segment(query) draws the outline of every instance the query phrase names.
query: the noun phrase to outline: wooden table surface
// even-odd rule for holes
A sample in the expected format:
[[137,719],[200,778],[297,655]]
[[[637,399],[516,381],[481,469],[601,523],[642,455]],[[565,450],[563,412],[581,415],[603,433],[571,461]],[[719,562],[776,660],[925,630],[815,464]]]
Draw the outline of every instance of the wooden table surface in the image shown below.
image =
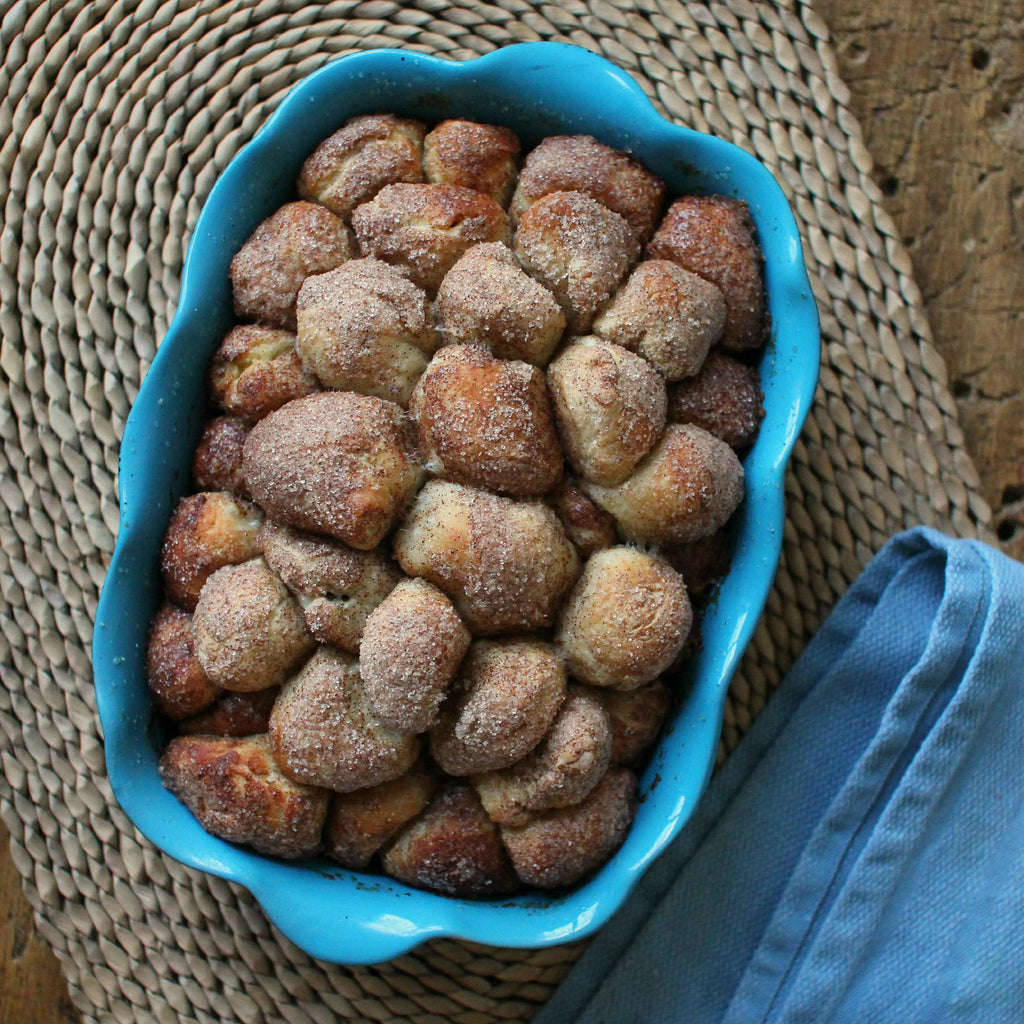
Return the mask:
[[[817,0],[816,8],[831,28],[843,75],[850,88],[852,110],[862,123],[885,201],[909,249],[937,345],[946,360],[970,450],[981,475],[983,496],[993,508],[995,528],[1006,552],[1024,559],[1024,132],[1024,0],[935,0],[931,5],[902,0]],[[8,850],[6,831],[0,825],[0,1024],[66,1024],[78,1019],[55,958],[38,935]]]

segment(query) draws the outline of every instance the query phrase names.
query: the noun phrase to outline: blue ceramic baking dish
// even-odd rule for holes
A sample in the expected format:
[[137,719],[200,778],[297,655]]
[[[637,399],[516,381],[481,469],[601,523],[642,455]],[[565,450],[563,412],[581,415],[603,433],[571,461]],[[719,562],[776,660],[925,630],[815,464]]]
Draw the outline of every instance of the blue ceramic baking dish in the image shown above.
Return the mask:
[[[504,946],[538,947],[582,938],[605,923],[692,813],[714,764],[728,684],[763,608],[777,566],[783,531],[783,475],[788,458],[812,401],[819,365],[818,323],[794,219],[779,185],[760,162],[728,143],[664,121],[628,74],[585,50],[553,42],[512,46],[470,61],[457,62],[396,50],[362,52],[338,59],[295,86],[256,137],[232,160],[211,191],[190,242],[177,313],[138,394],[125,428],[120,455],[120,530],[98,608],[93,647],[94,676],[110,781],[122,808],[147,838],[178,861],[245,885],[284,934],[314,957],[353,965],[389,959],[432,937],[447,936]],[[159,548],[173,505],[189,489],[191,456],[206,416],[205,367],[233,320],[228,270],[231,257],[261,220],[292,197],[297,170],[314,146],[354,114],[387,110],[432,121],[455,115],[510,126],[529,148],[547,134],[588,133],[619,149],[631,151],[666,181],[671,195],[715,192],[747,201],[766,257],[766,284],[773,331],[761,364],[766,415],[758,441],[745,460],[747,496],[738,517],[733,564],[703,622],[703,648],[692,665],[683,700],[641,781],[642,800],[633,828],[616,856],[589,881],[559,895],[529,894],[497,902],[468,902],[420,892],[375,875],[348,872],[329,862],[279,863],[208,835],[159,781],[159,739],[143,674],[147,629],[160,600]]]

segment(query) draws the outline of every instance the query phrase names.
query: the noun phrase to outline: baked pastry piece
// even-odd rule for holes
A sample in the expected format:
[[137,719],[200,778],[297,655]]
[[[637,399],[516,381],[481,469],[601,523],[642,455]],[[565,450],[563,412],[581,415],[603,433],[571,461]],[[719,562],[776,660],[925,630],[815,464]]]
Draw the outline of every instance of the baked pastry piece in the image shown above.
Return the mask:
[[433,585],[422,579],[403,579],[368,617],[359,649],[361,676],[376,714],[383,721],[402,732],[412,734],[423,732],[435,722],[438,708],[470,645],[470,634],[447,597]]
[[731,557],[731,541],[727,527],[687,544],[665,546],[661,553],[683,578],[691,598],[700,598],[705,596],[714,584],[728,573]]
[[299,196],[320,203],[340,217],[347,218],[357,206],[371,199],[383,186],[397,182],[423,182],[422,154],[425,126],[417,121],[385,113],[356,116],[350,119],[336,132],[322,142],[304,162],[297,181]]
[[393,540],[394,555],[407,575],[425,578],[450,596],[463,620],[477,637],[542,629],[552,626],[558,607],[579,573],[579,559],[553,511],[539,501],[518,500],[435,479],[424,486]]
[[654,679],[672,664],[684,644],[692,623],[692,611],[683,580],[664,560],[632,547],[618,546],[597,552],[587,561],[579,581],[566,602],[556,636],[571,675],[596,686],[630,690]]
[[322,392],[289,403],[259,422],[250,433],[244,448],[244,475],[251,494],[271,518],[303,530],[325,534],[360,550],[373,550],[396,523],[423,477],[411,426],[400,407],[383,399],[346,392]]
[[589,135],[547,137],[527,155],[520,173],[510,211],[515,219],[540,198],[553,192],[579,191],[585,193],[623,217],[642,241],[650,237],[661,213],[665,196],[665,185],[638,160],[629,154],[611,149]]
[[261,508],[228,492],[202,492],[182,498],[176,507],[164,536],[161,552],[161,571],[165,589],[170,599],[187,611],[194,611],[203,585],[212,573],[223,566],[247,561],[259,554],[258,535],[264,518]]
[[385,599],[402,577],[397,565],[381,550],[359,551],[338,542],[299,531],[267,521],[260,534],[260,546],[265,559],[293,594],[301,607],[309,631],[319,641],[356,654],[367,617]]
[[461,483],[519,496],[537,496],[548,492],[563,475],[563,455],[559,444],[544,372],[526,362],[496,359],[484,349],[470,345],[446,346],[436,354],[414,390],[409,411],[417,427],[420,447],[428,472]]
[[408,885],[462,898],[480,898],[504,895],[518,889],[518,882],[495,827],[484,812],[476,795],[468,785],[455,783],[446,786],[438,792],[424,812],[405,827],[383,853],[382,864],[386,873]]
[[206,831],[226,840],[245,844],[262,853],[288,859],[311,857],[318,851],[329,799],[328,791],[296,783],[281,772],[271,756],[265,734],[243,738],[200,735],[173,738],[160,759],[159,769],[164,785],[184,803]]
[[538,366],[546,365],[561,339],[566,323],[562,309],[550,291],[526,273],[510,248],[499,242],[482,242],[468,249],[447,273],[438,290],[436,302],[437,327],[446,344],[478,344],[489,348],[494,356],[504,359],[520,359]]
[[261,556],[239,565],[224,567],[211,575],[202,589],[193,620],[196,655],[209,677],[225,689],[244,692],[261,690],[280,684],[314,645],[315,641],[307,629],[301,610],[285,586]]
[[639,249],[635,233],[626,220],[583,192],[561,191],[546,195],[522,213],[515,233],[514,248],[525,269],[550,289],[562,307],[570,333],[583,335],[589,330],[598,309],[613,293],[638,255]]
[[192,468],[193,481],[200,491],[229,491],[243,497],[247,495],[242,464],[242,455],[248,429],[241,419],[233,416],[217,416],[206,423],[193,457]]
[[433,184],[397,184],[384,187],[373,200],[358,207],[352,215],[352,222],[362,253],[407,268],[411,280],[432,294],[436,292],[444,276],[466,250],[478,242],[511,242],[511,229],[506,213],[492,198],[474,190],[453,185]]
[[613,545],[618,541],[614,517],[596,505],[586,494],[575,477],[567,475],[554,491],[546,499],[558,516],[568,538],[583,558],[587,558],[596,551]]
[[231,261],[231,275],[235,313],[239,318],[295,331],[295,303],[301,283],[309,276],[330,270],[356,254],[349,230],[340,219],[323,206],[301,201],[286,204],[261,223]]
[[266,733],[273,704],[279,691],[279,687],[270,687],[264,690],[251,692],[224,692],[205,710],[179,723],[179,732],[184,735],[216,735],[242,737]]
[[627,692],[605,688],[597,691],[598,697],[608,713],[612,730],[612,763],[635,768],[641,764],[653,745],[670,711],[672,700],[671,690],[662,680],[658,679]]
[[304,363],[327,388],[355,391],[387,399],[406,407],[412,389],[438,344],[427,294],[409,280],[403,271],[375,258],[349,260],[334,270],[307,279],[300,290],[297,305],[298,334],[297,349]]
[[622,843],[634,818],[637,804],[635,776],[626,768],[612,767],[584,801],[576,805],[543,813],[522,826],[502,826],[501,835],[518,877],[526,884],[548,889],[572,885],[603,864]]
[[667,260],[650,259],[638,264],[623,285],[594,322],[594,333],[641,355],[671,381],[691,376],[699,370],[712,346],[721,336],[725,321],[726,309],[724,297],[715,285]]
[[485,193],[503,207],[508,205],[515,184],[520,152],[520,143],[515,133],[506,127],[483,124],[463,119],[451,119],[440,122],[425,136],[423,163],[426,177],[429,182],[461,186]]
[[175,721],[195,715],[213,703],[221,692],[221,688],[208,677],[196,655],[192,627],[192,616],[171,604],[165,602],[158,611],[151,624],[147,646],[146,675],[149,691],[158,710],[168,718]]
[[548,368],[547,378],[565,454],[574,471],[584,479],[611,487],[624,480],[658,440],[665,425],[667,398],[664,379],[647,361],[618,345],[593,337],[585,337],[568,344]]
[[419,738],[405,735],[384,724],[374,713],[360,676],[357,659],[323,645],[283,687],[271,714],[268,732],[275,761],[291,779],[341,792],[365,788],[402,776],[416,762],[421,746]]
[[723,294],[726,306],[726,316],[721,341],[722,347],[730,351],[742,351],[759,347],[767,340],[769,322],[766,314],[763,275],[763,257],[755,236],[747,205],[741,201],[714,195],[683,197],[672,204],[645,251],[648,258],[669,260],[715,284]]
[[558,653],[550,644],[526,638],[508,640],[478,641],[472,645],[469,655],[430,735],[430,752],[436,763],[449,775],[464,776],[511,766],[536,747],[554,720],[566,693],[566,675]]
[[627,539],[657,544],[685,544],[709,535],[720,529],[741,503],[743,496],[743,467],[728,444],[695,425],[669,424],[653,450],[624,482],[613,488],[587,483],[586,491],[597,503],[615,517],[621,532]]

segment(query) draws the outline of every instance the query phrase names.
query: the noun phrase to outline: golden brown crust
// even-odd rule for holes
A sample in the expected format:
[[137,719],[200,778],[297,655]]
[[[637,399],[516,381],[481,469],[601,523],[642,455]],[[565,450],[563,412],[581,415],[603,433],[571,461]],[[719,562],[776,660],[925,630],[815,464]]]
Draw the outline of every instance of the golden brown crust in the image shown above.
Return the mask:
[[309,630],[317,640],[352,653],[357,653],[367,616],[385,599],[402,577],[397,565],[381,550],[359,551],[338,542],[299,531],[267,521],[260,533],[261,550],[268,563],[294,595],[302,610]]
[[699,372],[693,377],[672,386],[669,390],[668,418],[672,422],[696,424],[723,440],[737,451],[744,451],[754,443],[765,415],[759,370],[714,350],[708,356]]
[[728,571],[731,558],[731,539],[725,528],[688,544],[666,546],[662,552],[667,561],[682,575],[691,598],[703,597],[717,581],[724,577]]
[[517,135],[506,127],[483,124],[467,120],[453,119],[440,122],[425,136],[423,162],[427,181],[464,187],[485,193],[503,207],[508,205],[515,184],[521,147]]
[[410,405],[410,413],[417,426],[420,448],[430,472],[456,482],[518,496],[539,496],[552,489],[563,474],[563,456],[558,441],[553,412],[543,372],[526,362],[496,359],[485,350],[468,344],[444,347],[434,357],[416,387]]
[[351,235],[343,222],[323,206],[306,202],[287,203],[261,223],[233,259],[230,270],[236,316],[291,331],[296,329],[295,303],[301,284],[307,277],[332,269],[355,254]]
[[613,545],[618,541],[614,517],[596,505],[585,493],[576,477],[566,476],[556,489],[546,498],[558,516],[568,538],[576,548],[582,558],[586,559],[596,551]]
[[352,222],[362,253],[406,268],[412,281],[434,295],[448,271],[465,251],[478,242],[511,242],[511,230],[506,213],[494,200],[482,193],[452,185],[432,184],[396,184],[384,187],[373,200],[358,207],[352,215]]
[[569,331],[574,334],[587,334],[599,308],[613,293],[638,255],[639,247],[633,230],[623,218],[582,192],[553,192],[543,197],[522,214],[515,233],[514,248],[525,269],[545,285],[555,295],[565,314]]
[[197,488],[204,491],[229,491],[244,498],[247,494],[242,464],[242,452],[249,429],[239,418],[231,416],[221,416],[211,419],[205,426],[193,457],[192,475]]
[[566,324],[562,309],[550,291],[523,270],[511,249],[501,242],[482,242],[468,249],[449,271],[439,287],[436,303],[437,326],[446,344],[476,344],[485,346],[498,358],[523,360],[538,366],[546,365],[562,337]]
[[665,184],[630,154],[614,150],[590,136],[549,136],[527,155],[519,177],[510,212],[515,220],[537,200],[550,193],[560,191],[582,191],[626,219],[641,240],[649,238],[660,216],[665,197]]
[[221,838],[246,845],[264,854],[290,859],[313,856],[318,850],[329,797],[327,791],[298,784],[283,775],[270,755],[266,736],[239,738],[212,736],[186,736],[173,739],[161,758],[159,768],[164,785],[188,807],[205,830]]
[[403,271],[375,258],[349,260],[336,269],[307,279],[300,290],[297,305],[298,335],[297,348],[303,362],[326,387],[369,394],[407,406],[411,391],[438,343],[427,294],[409,280]]
[[346,392],[323,392],[290,403],[261,420],[252,430],[244,448],[244,474],[250,492],[272,518],[297,528],[331,536],[363,551],[376,547],[401,516],[423,476],[410,424],[399,406],[378,398]]
[[303,164],[297,182],[299,194],[302,198],[319,202],[339,216],[347,218],[357,206],[372,199],[383,186],[397,182],[423,182],[422,155],[425,127],[421,122],[388,114],[371,114],[353,117],[317,147]]
[[686,196],[673,203],[645,251],[648,258],[669,260],[715,284],[725,297],[726,317],[721,342],[722,347],[730,351],[742,351],[758,347],[766,341],[768,332],[763,276],[763,255],[754,235],[754,229],[746,202],[714,196]]
[[579,559],[552,510],[540,502],[510,499],[445,481],[430,481],[423,487],[393,542],[395,556],[407,575],[423,577],[446,592],[475,636],[532,631],[550,627],[563,598],[575,580],[579,570]]
[[472,782],[490,819],[501,825],[523,825],[539,812],[580,803],[593,790],[609,767],[612,743],[610,720],[599,699],[582,686],[570,685],[553,723],[538,746],[522,760],[508,768],[473,776]]
[[519,886],[496,829],[483,810],[475,794],[468,785],[452,784],[442,789],[433,799],[425,812],[405,827],[383,854],[383,867],[387,874],[411,886],[462,898],[484,898],[508,894]]
[[661,372],[668,381],[679,380],[698,372],[712,345],[721,337],[725,321],[726,309],[724,297],[715,285],[669,261],[651,259],[639,263],[605,309],[594,322],[593,332],[641,355]]
[[738,458],[729,446],[700,427],[692,425],[669,424],[655,448],[623,483],[611,489],[588,483],[585,490],[593,499],[616,518],[620,530],[627,539],[657,544],[685,544],[709,535],[721,528],[742,501],[744,473]]
[[549,367],[547,373],[549,388],[565,453],[574,471],[584,479],[611,487],[624,480],[660,437],[665,424],[667,397],[664,379],[647,361],[618,345],[593,337],[585,337],[568,344]]
[[469,656],[430,736],[430,752],[437,764],[450,775],[463,776],[508,767],[520,760],[536,747],[552,723],[565,696],[566,676],[558,654],[551,645],[533,639],[522,638],[502,641],[477,641],[471,646]]
[[146,675],[149,691],[158,710],[167,717],[176,721],[196,714],[211,705],[221,692],[221,687],[209,679],[195,653],[192,616],[171,604],[165,602],[156,613],[150,627],[147,646]]
[[242,692],[258,691],[280,684],[315,644],[307,629],[301,610],[285,586],[261,556],[239,565],[225,566],[210,576],[202,590],[193,620],[196,655],[210,678],[226,689]]
[[672,664],[686,640],[692,621],[692,611],[682,578],[665,561],[632,547],[620,546],[598,552],[585,563],[583,573],[564,606],[556,639],[563,650],[569,674],[592,685],[631,690],[654,679]]
[[272,712],[268,732],[274,757],[284,773],[297,781],[343,792],[369,787],[400,777],[412,767],[420,752],[420,739],[402,734],[384,724],[375,715],[359,675],[357,660],[329,647],[320,647],[300,671],[283,687]]
[[240,737],[266,733],[273,704],[279,691],[278,687],[271,687],[264,690],[246,693],[225,692],[204,711],[179,723],[179,733],[186,735],[218,735]]
[[668,686],[659,679],[628,692],[605,689],[598,691],[598,695],[610,718],[613,740],[611,757],[612,763],[634,768],[640,766],[653,745],[670,711],[672,700],[672,693]]
[[183,497],[176,507],[164,536],[161,553],[161,570],[165,589],[170,599],[187,611],[194,611],[203,585],[213,572],[226,565],[244,562],[258,554],[258,535],[264,516],[257,506],[230,493],[218,491],[200,493]]
[[469,647],[471,637],[449,599],[433,585],[422,579],[403,579],[367,619],[359,650],[361,676],[376,714],[389,725],[405,733],[413,734],[423,732],[435,722],[438,708]]
[[637,805],[635,776],[626,768],[612,767],[591,794],[580,804],[563,809],[548,812],[519,827],[501,827],[502,838],[518,876],[524,884],[550,889],[571,885],[602,865],[623,842],[635,815]]

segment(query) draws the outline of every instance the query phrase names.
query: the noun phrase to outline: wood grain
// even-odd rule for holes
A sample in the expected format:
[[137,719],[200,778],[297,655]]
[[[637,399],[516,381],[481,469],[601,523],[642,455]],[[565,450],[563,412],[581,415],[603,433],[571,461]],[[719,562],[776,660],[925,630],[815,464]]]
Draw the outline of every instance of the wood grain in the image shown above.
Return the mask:
[[[933,4],[895,3],[890,0],[817,0],[816,8],[830,26],[843,75],[851,90],[851,108],[862,123],[888,209],[908,246],[937,345],[946,360],[970,450],[981,474],[984,496],[996,511],[997,530],[1007,552],[1024,558],[1024,107],[1024,0],[935,0]],[[81,1019],[73,1008],[56,959],[33,927],[31,912],[9,853],[6,829],[0,828],[0,1024],[70,1024]]]

